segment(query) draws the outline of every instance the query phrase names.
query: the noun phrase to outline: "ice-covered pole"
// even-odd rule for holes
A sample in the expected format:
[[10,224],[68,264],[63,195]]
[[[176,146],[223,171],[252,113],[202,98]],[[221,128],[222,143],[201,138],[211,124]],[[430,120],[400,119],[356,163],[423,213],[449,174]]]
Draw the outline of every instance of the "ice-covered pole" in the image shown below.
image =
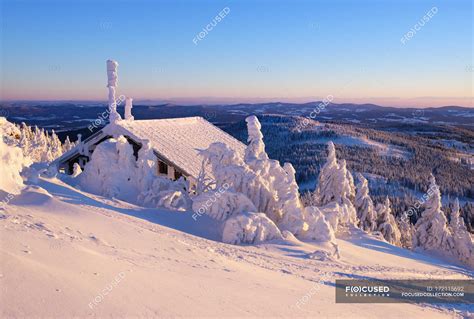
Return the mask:
[[117,74],[118,62],[111,60],[107,60],[107,69],[108,85],[107,85],[109,92],[108,96],[109,114],[109,118],[111,123],[117,121],[122,119],[117,111],[116,99],[115,96],[116,95],[117,79]]
[[125,110],[124,114],[125,120],[134,120],[134,118],[132,114],[132,109],[133,107],[132,102],[133,104],[133,99],[129,97],[126,98]]

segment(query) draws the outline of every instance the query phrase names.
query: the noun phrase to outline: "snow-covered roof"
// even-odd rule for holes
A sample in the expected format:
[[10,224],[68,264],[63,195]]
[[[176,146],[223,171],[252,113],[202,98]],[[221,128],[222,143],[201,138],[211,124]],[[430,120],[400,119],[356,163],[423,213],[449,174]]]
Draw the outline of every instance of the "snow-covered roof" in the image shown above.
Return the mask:
[[219,128],[215,126],[201,117],[190,117],[184,118],[145,120],[121,121],[117,124],[140,140],[149,140],[152,147],[157,153],[181,169],[186,173],[196,178],[199,174],[201,166],[202,160],[197,150],[206,149],[214,142],[222,142],[243,156],[245,151],[245,145]]

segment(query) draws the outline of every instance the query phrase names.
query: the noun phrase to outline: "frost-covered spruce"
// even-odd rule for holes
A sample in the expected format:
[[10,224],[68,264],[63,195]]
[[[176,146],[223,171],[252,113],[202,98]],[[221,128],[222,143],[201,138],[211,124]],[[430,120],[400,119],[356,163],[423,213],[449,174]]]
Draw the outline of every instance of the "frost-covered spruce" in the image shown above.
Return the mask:
[[318,205],[323,206],[331,202],[340,202],[340,191],[338,191],[341,187],[338,183],[338,174],[339,166],[337,162],[335,147],[331,140],[328,144],[328,154],[326,162],[322,168],[319,175],[318,184],[315,190],[314,194],[315,200]]
[[243,160],[236,152],[223,143],[219,142],[214,142],[207,149],[199,152],[205,162],[203,166],[209,165],[215,180],[215,189],[227,186],[230,191],[243,194],[253,203],[259,212],[265,212],[269,218],[275,221],[280,218],[279,214],[275,211],[275,195],[271,190],[268,183],[265,182],[262,176],[256,174]]
[[461,261],[474,267],[474,249],[472,240],[463,220],[460,215],[460,208],[458,199],[456,198],[453,209],[450,215],[450,222],[449,226],[453,237],[454,244],[456,257]]
[[342,185],[342,191],[340,197],[341,199],[339,203],[341,207],[341,213],[340,220],[343,224],[350,225],[357,225],[358,223],[356,210],[353,204],[353,201],[355,197],[355,190],[354,181],[352,175],[346,166],[346,160],[341,160],[340,168],[338,172],[340,184]]
[[[269,159],[266,153],[260,124],[257,118],[253,116],[247,119],[250,143],[246,150],[244,158],[242,158],[235,152],[222,143],[213,143],[207,149],[200,152],[203,159],[203,163],[200,175],[200,179],[204,181],[207,174],[204,170],[208,163],[215,181],[214,191],[207,191],[194,198],[193,210],[202,209],[204,202],[214,199],[215,204],[210,207],[208,214],[217,219],[224,219],[236,217],[243,212],[241,206],[248,206],[247,198],[256,208],[248,211],[257,211],[264,214],[282,230],[287,230],[299,238],[310,239],[332,238],[329,224],[317,214],[305,214],[305,209],[301,202],[295,176],[295,171],[291,164],[287,163],[282,167],[278,161]],[[215,191],[226,185],[228,189],[227,193],[216,198],[219,193]],[[207,184],[203,182],[198,189],[207,189]],[[236,202],[236,198],[241,203]]]
[[268,156],[265,151],[265,145],[263,141],[263,135],[261,132],[261,124],[256,116],[250,116],[246,118],[247,126],[248,136],[247,140],[249,143],[245,151],[244,161],[250,165],[256,161],[264,160],[268,160]]
[[155,172],[156,170],[156,157],[150,144],[149,140],[145,140],[141,143],[143,144],[138,153],[138,158],[136,163],[137,167],[137,173],[136,178],[137,188],[144,192],[148,191],[151,187],[156,176]]
[[343,159],[341,162],[340,167],[342,174],[345,178],[345,182],[344,185],[345,189],[343,191],[344,197],[348,198],[351,202],[353,202],[355,198],[356,190],[353,177],[351,173],[347,168],[346,160]]
[[449,251],[450,247],[451,235],[447,226],[447,219],[441,209],[441,195],[435,179],[433,175],[430,176],[430,186],[428,192],[428,198],[425,204],[425,209],[415,225],[415,235],[413,238],[413,247],[415,248],[419,247],[428,250],[440,250]]
[[253,172],[258,176],[270,193],[272,197],[269,201],[268,210],[259,210],[266,213],[278,226],[282,230],[288,230],[296,236],[302,239],[325,240],[332,240],[333,236],[332,231],[327,222],[318,210],[318,214],[306,212],[301,202],[293,166],[289,163],[285,163],[282,167],[278,161],[270,159],[265,151],[265,145],[263,141],[263,135],[261,132],[261,125],[256,116],[251,116],[246,118],[249,144],[246,149],[244,161]]
[[410,221],[410,219],[405,219],[401,218],[403,219],[397,219],[397,221],[401,236],[400,241],[401,247],[408,248],[406,249],[411,249],[413,241],[414,229],[413,225]]
[[377,216],[373,202],[369,194],[368,180],[360,173],[357,175],[359,182],[357,186],[355,201],[355,206],[357,214],[359,221],[359,227],[367,232],[371,232],[375,230],[377,226],[376,221]]
[[400,246],[401,235],[396,222],[395,218],[391,212],[391,205],[390,201],[388,197],[386,197],[385,203],[379,203],[377,206],[378,216],[379,214],[381,222],[378,226],[377,230],[380,231],[387,242],[388,242],[394,245]]
[[72,149],[75,145],[75,144],[70,141],[69,136],[67,136],[65,141],[62,147],[62,149],[63,153],[67,152]]
[[30,158],[32,162],[50,162],[62,155],[64,151],[64,147],[58,137],[54,130],[49,134],[44,129],[40,129],[36,126],[34,130],[23,122],[21,125],[12,124],[5,120],[4,124],[5,132],[8,131],[7,137],[10,145],[14,145],[19,147],[23,153],[24,157]]
[[281,219],[278,221],[278,225],[281,230],[287,230],[300,238],[305,238],[315,236],[309,228],[308,224],[305,220],[304,208],[301,202],[295,176],[295,170],[290,163],[285,163],[282,169],[279,164],[277,168],[279,171],[273,184],[277,187],[278,203],[281,209],[279,209],[282,213]]
[[331,224],[337,230],[339,223],[345,225],[352,225],[357,223],[357,216],[355,208],[351,200],[354,198],[355,192],[353,179],[351,173],[347,170],[345,161],[342,161],[340,165],[337,163],[335,147],[333,143],[329,141],[328,146],[328,154],[327,161],[321,170],[318,183],[314,193],[315,202],[320,206],[324,207],[332,203],[338,204],[339,210],[337,218],[333,216],[327,216]]

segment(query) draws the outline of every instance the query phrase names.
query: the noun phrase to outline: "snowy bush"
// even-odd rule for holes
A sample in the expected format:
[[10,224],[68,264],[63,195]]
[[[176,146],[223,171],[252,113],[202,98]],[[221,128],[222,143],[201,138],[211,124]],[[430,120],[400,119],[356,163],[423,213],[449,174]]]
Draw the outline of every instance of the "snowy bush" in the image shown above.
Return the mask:
[[233,216],[225,222],[222,239],[224,243],[237,244],[258,244],[268,240],[281,239],[283,238],[281,232],[273,222],[263,213],[244,213]]
[[190,203],[188,197],[186,193],[182,191],[172,190],[165,190],[167,191],[162,191],[157,194],[157,196],[159,199],[157,206],[175,210],[184,211],[188,210],[190,207]]
[[326,219],[323,213],[316,207],[305,207],[305,220],[307,225],[307,229],[302,233],[298,234],[300,238],[314,240],[322,242],[335,242],[335,236],[332,228],[330,224]]
[[335,231],[337,230],[339,223],[339,218],[341,213],[341,208],[339,204],[335,202],[331,202],[319,208],[321,210],[329,224],[330,224],[332,229]]
[[206,214],[215,219],[220,220],[225,220],[232,216],[233,216],[251,211],[257,211],[254,205],[244,194],[228,191],[228,187],[224,186],[215,191],[206,192],[193,198],[193,211],[199,216]]
[[[148,184],[149,183],[140,182],[135,185],[140,192],[137,201],[140,205],[147,207],[162,207],[180,210],[191,208],[191,202],[187,190],[187,182],[181,178],[176,181],[172,181],[166,178],[158,176],[156,175],[148,188],[139,188]],[[164,199],[165,197],[169,199]]]

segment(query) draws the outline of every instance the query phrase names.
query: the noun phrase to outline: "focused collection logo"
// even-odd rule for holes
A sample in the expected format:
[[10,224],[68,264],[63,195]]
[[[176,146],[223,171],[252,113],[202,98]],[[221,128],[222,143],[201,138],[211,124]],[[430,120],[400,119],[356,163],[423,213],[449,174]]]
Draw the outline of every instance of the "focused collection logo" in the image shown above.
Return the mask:
[[390,287],[386,286],[362,286],[359,285],[355,286],[346,286],[345,289],[345,296],[348,297],[370,297],[377,296],[386,297],[390,296],[389,291],[390,293]]
[[399,280],[395,279],[336,279],[335,285],[336,295],[336,303],[461,303],[474,304],[474,280],[454,280],[432,279],[428,280],[418,279]]

